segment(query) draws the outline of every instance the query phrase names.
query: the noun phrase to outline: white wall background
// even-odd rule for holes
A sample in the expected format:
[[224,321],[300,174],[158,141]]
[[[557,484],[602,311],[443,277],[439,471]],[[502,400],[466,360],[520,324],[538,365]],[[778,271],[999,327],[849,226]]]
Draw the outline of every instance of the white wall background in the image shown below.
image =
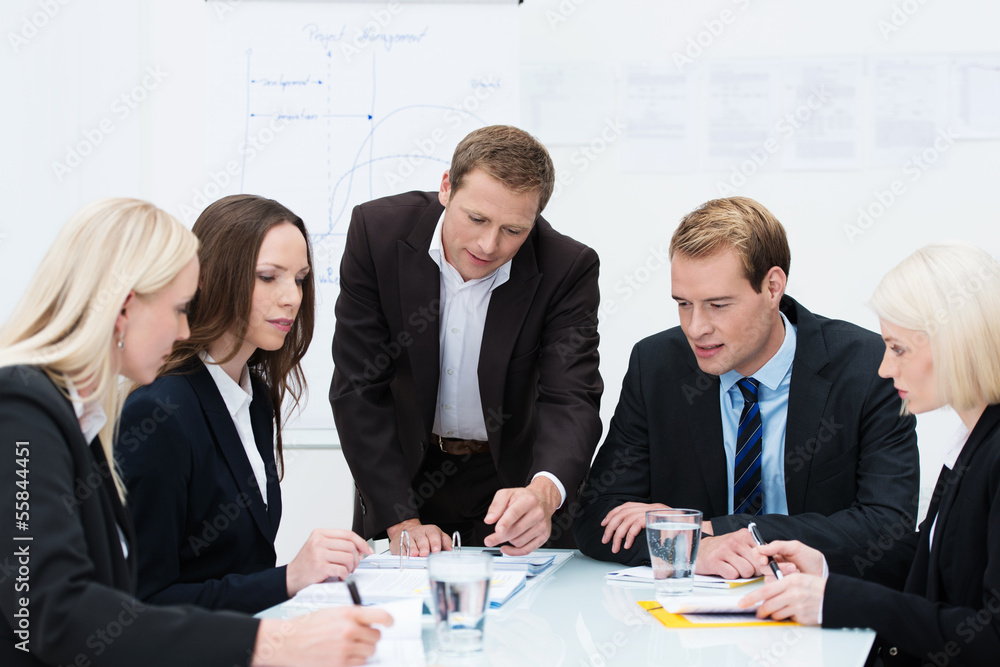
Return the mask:
[[[198,0],[17,0],[6,2],[0,20],[0,128],[3,132],[0,189],[6,212],[0,218],[0,265],[6,288],[0,292],[0,317],[6,318],[60,225],[84,202],[103,196],[137,196],[176,213],[206,181],[206,4]],[[705,48],[695,67],[720,59],[778,58],[791,64],[810,57],[997,53],[1000,4],[986,0],[890,0],[814,3],[774,0],[684,2],[674,0],[529,0],[519,8],[519,46],[511,45],[523,68],[579,62],[595,70],[584,98],[618,97],[619,91],[596,72],[632,64],[666,64],[726,8],[737,16]],[[968,238],[997,255],[1000,245],[992,196],[1000,175],[1000,141],[960,140],[862,235],[850,241],[843,230],[901,173],[901,168],[756,173],[738,191],[765,203],[787,227],[794,252],[788,292],[814,311],[876,329],[877,323],[864,304],[881,275],[915,248],[937,239]],[[666,268],[656,271],[627,298],[616,287],[648,262],[650,249],[664,245],[680,217],[703,201],[718,196],[718,184],[729,172],[694,169],[687,173],[625,174],[619,170],[619,144],[612,143],[583,169],[574,159],[580,146],[552,145],[557,168],[573,178],[546,209],[546,217],[560,229],[597,248],[602,258],[602,293],[617,306],[601,320],[605,425],[613,411],[633,342],[676,323]],[[284,518],[279,538],[279,561],[292,557],[312,526],[350,526],[351,479],[331,433],[326,447],[288,450]],[[941,459],[940,443],[957,422],[952,414],[935,414],[919,418],[924,489],[932,487]],[[65,162],[67,149],[100,131],[100,143],[68,174],[56,175],[53,162]],[[544,142],[550,126],[536,126],[530,97],[522,95],[522,117]],[[464,54],[447,52],[427,80],[448,75],[448,61]],[[221,19],[254,3],[220,1]],[[578,114],[604,113],[581,103]],[[468,31],[489,30],[489,25],[468,25]],[[433,189],[436,181],[412,186]]]

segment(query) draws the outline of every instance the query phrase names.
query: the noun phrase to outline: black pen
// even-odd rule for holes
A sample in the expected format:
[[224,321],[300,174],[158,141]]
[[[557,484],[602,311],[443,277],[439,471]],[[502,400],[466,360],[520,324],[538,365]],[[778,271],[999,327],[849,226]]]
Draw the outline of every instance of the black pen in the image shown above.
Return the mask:
[[[755,522],[751,522],[747,526],[755,543],[760,547],[764,546],[766,544],[763,540],[758,530]],[[771,569],[777,579],[781,580],[783,575],[778,565],[773,558],[769,557],[768,562]]]
[[354,605],[361,606],[362,602],[356,583],[353,578],[349,577],[346,582],[346,584],[352,599]]

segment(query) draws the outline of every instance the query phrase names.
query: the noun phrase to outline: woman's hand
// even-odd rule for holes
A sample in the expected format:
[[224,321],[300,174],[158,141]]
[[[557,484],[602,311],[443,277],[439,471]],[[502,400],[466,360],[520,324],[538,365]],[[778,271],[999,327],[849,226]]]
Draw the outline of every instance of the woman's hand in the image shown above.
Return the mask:
[[394,620],[385,610],[370,607],[351,606],[328,609],[287,620],[263,619],[260,623],[251,661],[251,667],[271,666],[336,667],[351,665],[363,665],[375,652],[376,644],[382,633],[371,624],[391,626]]
[[804,625],[818,625],[825,591],[826,579],[819,576],[797,573],[786,575],[780,582],[771,576],[771,581],[759,589],[742,597],[738,604],[743,608],[749,608],[761,602],[756,611],[757,618],[772,618],[776,620],[790,619]]
[[357,566],[362,556],[373,553],[366,541],[352,531],[335,529],[315,529],[310,535],[306,542],[295,557],[288,565],[286,571],[286,584],[289,597],[292,597],[303,588],[312,584],[321,582],[333,576],[344,580]]

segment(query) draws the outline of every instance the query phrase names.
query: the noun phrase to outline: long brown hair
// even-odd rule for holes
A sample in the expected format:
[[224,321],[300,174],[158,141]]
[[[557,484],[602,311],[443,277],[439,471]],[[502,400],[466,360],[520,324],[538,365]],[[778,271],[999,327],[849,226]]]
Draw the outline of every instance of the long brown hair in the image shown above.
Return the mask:
[[[264,237],[270,229],[280,224],[289,223],[299,229],[305,239],[309,266],[313,264],[309,236],[302,219],[276,201],[253,195],[240,194],[223,198],[207,206],[191,229],[201,242],[199,257],[201,268],[200,288],[189,308],[190,338],[176,344],[159,375],[171,374],[208,348],[209,344],[230,332],[234,338],[234,346],[218,363],[227,362],[235,356],[242,344],[248,326],[256,277],[256,262]],[[281,426],[283,421],[281,410],[286,395],[293,399],[288,414],[297,407],[306,384],[301,363],[313,336],[315,289],[313,274],[309,271],[302,283],[302,300],[297,315],[282,347],[273,351],[257,349],[248,360],[249,370],[267,386],[274,413],[276,440],[276,457],[280,479],[284,473]]]

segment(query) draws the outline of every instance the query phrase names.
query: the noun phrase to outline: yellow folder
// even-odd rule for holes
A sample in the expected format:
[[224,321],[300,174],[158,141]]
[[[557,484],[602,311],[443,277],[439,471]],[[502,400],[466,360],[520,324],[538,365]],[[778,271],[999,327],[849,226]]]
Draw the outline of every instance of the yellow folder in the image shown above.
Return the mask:
[[[720,617],[728,620],[716,623],[710,622],[692,622],[683,615],[667,612],[657,601],[638,601],[637,603],[668,628],[708,628],[731,627],[745,627],[771,625],[800,625],[792,621],[778,621],[757,619],[754,615],[745,614],[747,621],[731,621],[732,615],[725,615]],[[702,613],[701,617],[709,616]]]

